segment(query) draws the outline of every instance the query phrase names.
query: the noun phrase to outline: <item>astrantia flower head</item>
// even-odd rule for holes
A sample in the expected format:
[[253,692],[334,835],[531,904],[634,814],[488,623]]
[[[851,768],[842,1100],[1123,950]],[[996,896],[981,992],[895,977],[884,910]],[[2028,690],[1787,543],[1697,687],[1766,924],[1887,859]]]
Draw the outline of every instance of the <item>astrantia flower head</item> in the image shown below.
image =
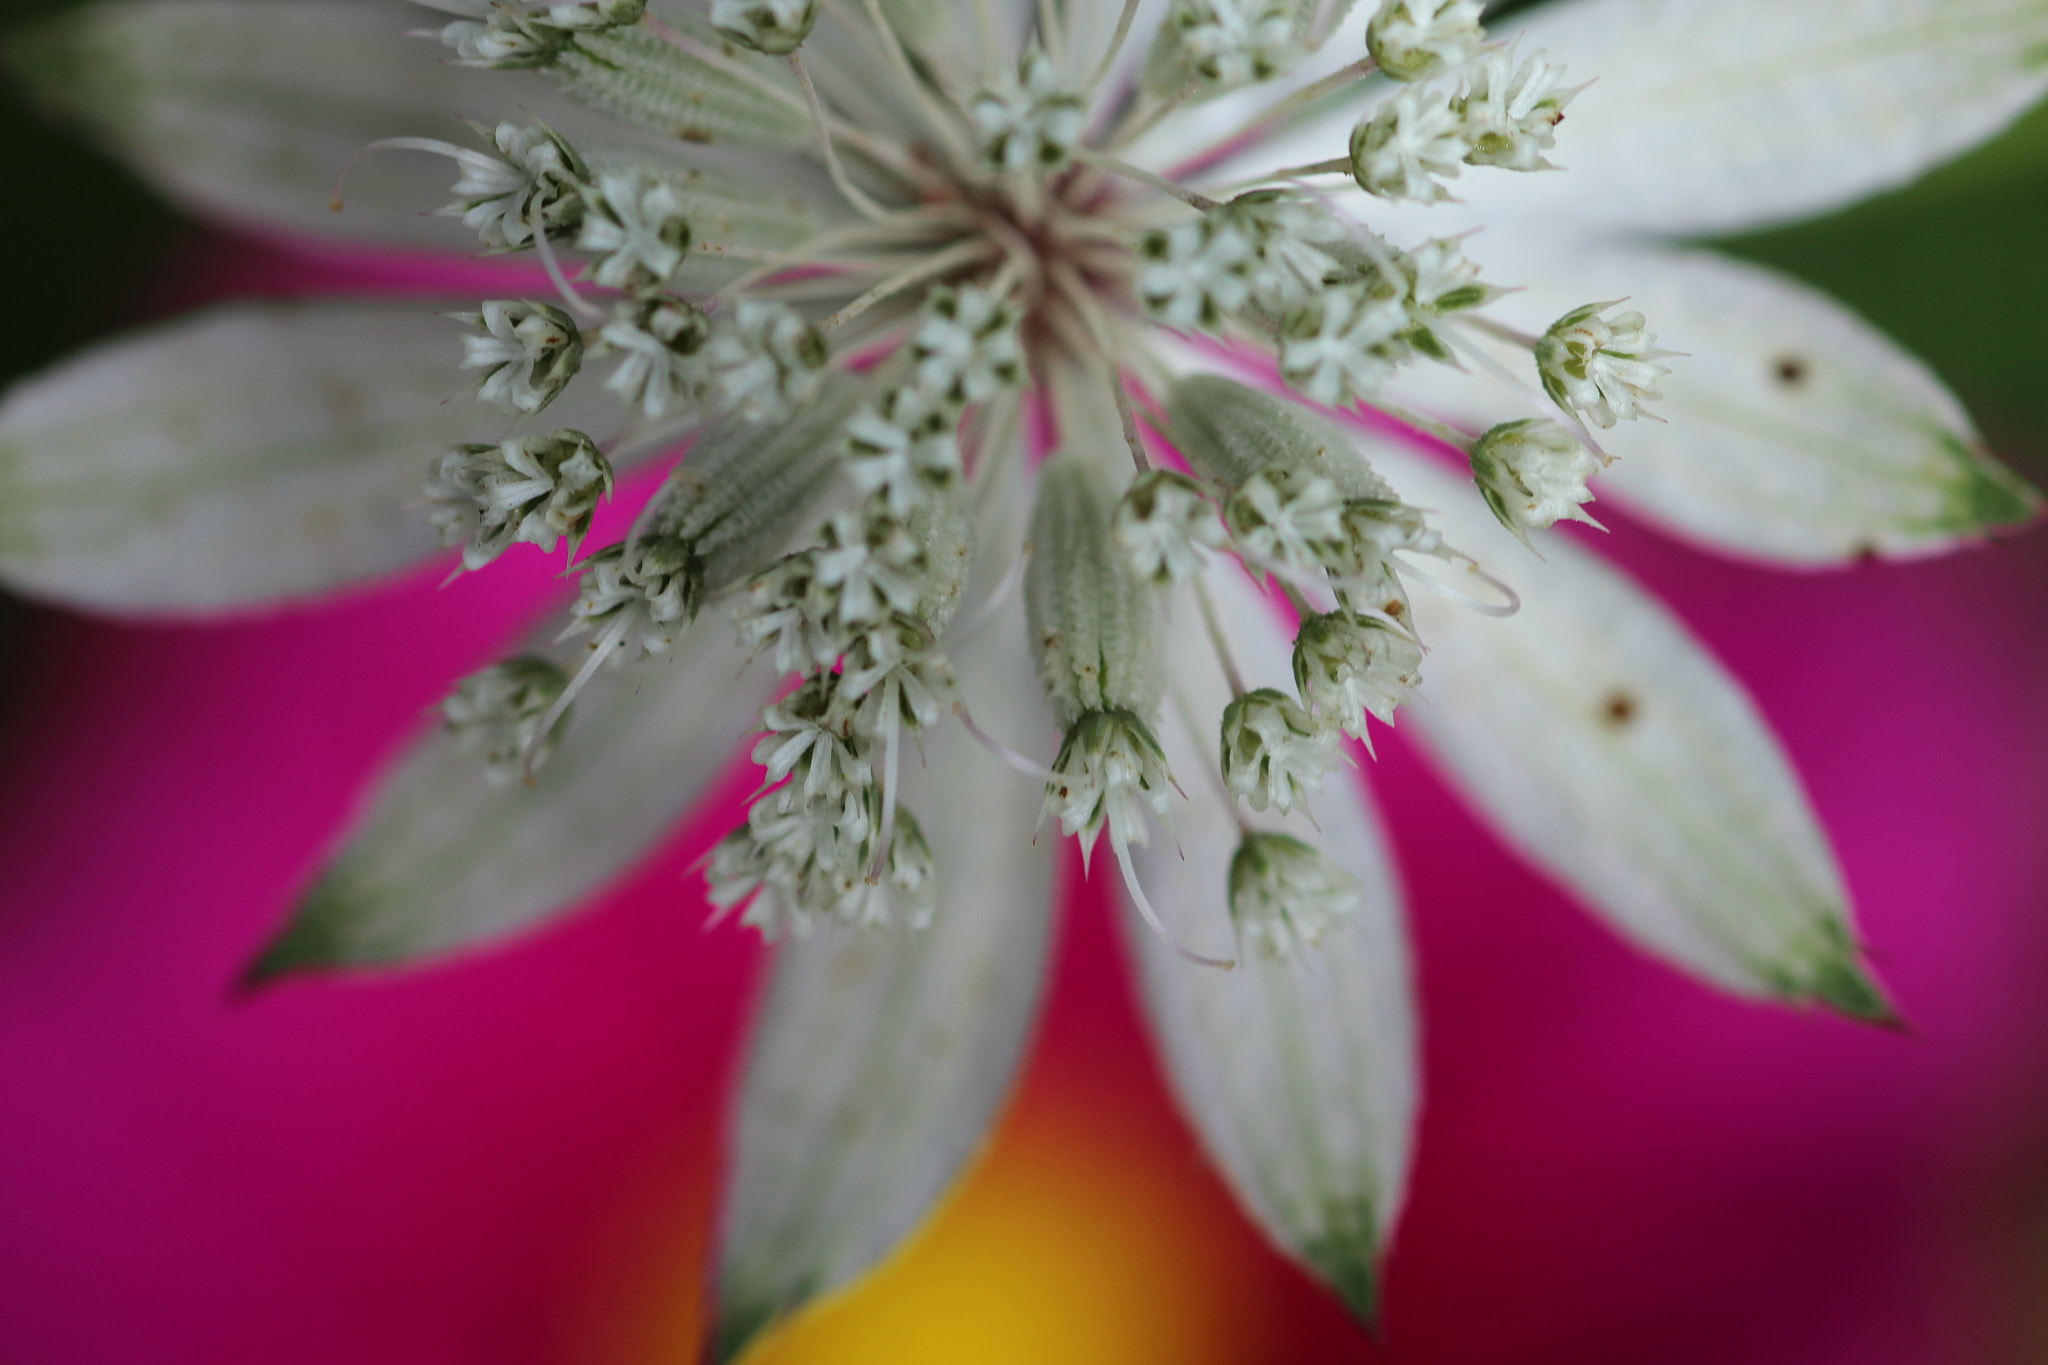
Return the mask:
[[[1914,175],[2032,103],[2048,18],[1993,0],[1567,0],[1517,35],[1484,33],[1475,0],[861,3],[436,0],[438,48],[355,0],[137,0],[95,8],[20,45],[25,64],[166,185],[227,217],[483,252],[524,278],[461,317],[470,336],[414,303],[234,308],[102,351],[23,388],[0,412],[13,489],[0,569],[20,589],[111,610],[223,611],[338,586],[460,544],[465,567],[567,546],[576,593],[506,658],[454,685],[444,728],[403,763],[254,974],[417,959],[493,939],[567,909],[642,855],[741,751],[762,769],[745,815],[701,862],[710,904],[780,944],[742,1095],[717,1253],[715,1359],[874,1264],[952,1178],[1014,1075],[1044,959],[1060,841],[1107,842],[1132,908],[1147,1008],[1193,1121],[1259,1225],[1364,1317],[1403,1192],[1415,1115],[1416,1036],[1399,897],[1373,816],[1340,751],[1396,716],[1507,841],[1643,947],[1732,992],[1883,1018],[1826,844],[1784,757],[1733,680],[1638,588],[1562,535],[1530,557],[1514,538],[1582,513],[1590,475],[1645,518],[1738,553],[1808,564],[1943,548],[2033,516],[2036,496],[1982,452],[1961,410],[1917,363],[1819,297],[1747,266],[1657,244],[1823,209]],[[389,122],[384,88],[309,101],[293,75],[415,72]],[[1399,430],[1465,462],[1460,480]]]

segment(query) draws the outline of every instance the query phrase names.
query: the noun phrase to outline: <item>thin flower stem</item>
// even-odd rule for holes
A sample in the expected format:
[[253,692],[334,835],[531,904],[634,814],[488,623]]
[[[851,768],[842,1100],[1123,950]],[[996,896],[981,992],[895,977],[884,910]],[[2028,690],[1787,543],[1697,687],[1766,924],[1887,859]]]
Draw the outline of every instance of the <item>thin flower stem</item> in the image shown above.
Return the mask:
[[913,265],[884,280],[819,324],[824,331],[834,330],[883,300],[921,281],[947,272],[993,254],[997,248],[985,241],[969,240]]
[[1141,0],[1124,0],[1118,23],[1107,49],[1097,66],[1082,86],[1079,93],[1084,100],[1088,100],[1110,72],[1129,34]]
[[1508,343],[1533,352],[1540,343],[1540,338],[1479,314],[1466,314],[1459,320],[1470,326]]
[[939,210],[924,210],[920,214],[902,217],[886,224],[855,223],[821,233],[764,260],[761,265],[723,286],[714,297],[725,298],[751,287],[783,270],[805,264],[824,263],[823,253],[873,237],[888,237],[898,235],[893,229],[930,227],[936,229],[944,225],[948,218],[958,216]]
[[1378,69],[1376,61],[1368,56],[1310,84],[1275,103],[1251,118],[1248,127],[1257,128],[1286,118],[1318,100],[1358,80],[1376,73]]
[[1085,148],[1075,148],[1073,154],[1076,159],[1103,170],[1147,185],[1180,200],[1200,212],[1207,212],[1220,207],[1220,202],[1163,177],[1103,152]]
[[1316,163],[1271,171],[1260,177],[1261,181],[1296,179],[1312,175],[1341,174],[1350,175],[1351,163],[1349,157],[1339,157]]
[[1055,259],[1047,267],[1055,287],[1069,300],[1084,330],[1087,347],[1104,368],[1126,441],[1138,473],[1145,473],[1152,467],[1137,426],[1136,417],[1121,376],[1121,368],[1115,357],[1116,349],[1110,336],[1106,320],[1088,292],[1086,283],[1067,261]]
[[909,87],[927,121],[959,164],[968,165],[973,163],[973,148],[965,141],[960,123],[932,98],[931,91],[910,60],[906,50],[877,0],[862,0],[867,15],[882,41],[886,57]]
[[1377,63],[1368,57],[1343,68],[1276,102],[1247,121],[1242,128],[1188,156],[1185,164],[1203,164],[1227,147],[1246,137],[1266,131],[1304,108],[1347,84],[1378,72]]
[[1110,139],[1105,145],[1105,150],[1114,150],[1127,146],[1149,131],[1198,89],[1199,82],[1191,78],[1171,95],[1155,103],[1114,130]]
[[1192,583],[1202,619],[1216,656],[1234,697],[1243,697],[1248,691],[1223,631],[1210,594],[1204,582],[1197,576]]
[[836,153],[824,110],[813,83],[798,54],[791,51],[786,59],[799,82],[812,119],[828,173],[844,198],[858,211],[874,222],[898,222],[914,215],[882,207],[849,179]]
[[1466,433],[1438,420],[1399,405],[1373,399],[1368,406],[1394,419],[1426,433],[1466,454],[1470,453],[1472,438]]
[[1058,12],[1057,0],[1038,0],[1039,37],[1048,56],[1055,64],[1064,64],[1066,52],[1065,31]]
[[529,221],[528,226],[533,233],[536,250],[544,270],[571,312],[586,321],[597,321],[605,316],[602,309],[586,300],[575,289],[564,273],[548,238],[540,215],[536,213]]
[[1138,880],[1128,850],[1126,839],[1112,821],[1110,828],[1110,839],[1128,892],[1143,921],[1178,955],[1191,963],[1228,972],[1236,966],[1236,959],[1211,957],[1196,952],[1181,943],[1166,927],[1148,900]]

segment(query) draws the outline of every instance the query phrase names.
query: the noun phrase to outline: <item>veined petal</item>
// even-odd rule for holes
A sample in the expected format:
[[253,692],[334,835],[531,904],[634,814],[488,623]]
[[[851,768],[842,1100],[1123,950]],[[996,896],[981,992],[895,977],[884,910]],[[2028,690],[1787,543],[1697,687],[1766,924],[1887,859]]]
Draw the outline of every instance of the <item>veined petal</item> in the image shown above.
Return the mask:
[[[1321,833],[1299,826],[1294,834],[1319,848],[1358,883],[1358,903],[1320,942],[1281,962],[1247,953],[1229,973],[1190,964],[1133,917],[1126,917],[1150,1016],[1179,1100],[1241,1202],[1274,1242],[1324,1280],[1363,1321],[1376,1314],[1378,1260],[1403,1197],[1417,1114],[1418,1041],[1400,896],[1376,818],[1359,784],[1340,776],[1316,800]],[[1198,770],[1213,762],[1214,734],[1191,734],[1183,716],[1214,717],[1229,694],[1199,629],[1177,632],[1173,675],[1188,704],[1170,707],[1160,737],[1189,797],[1174,819],[1181,855],[1171,845],[1138,852],[1139,876],[1170,926],[1197,950],[1214,952],[1228,919],[1226,887],[1240,828],[1227,800]],[[1206,577],[1247,685],[1287,687],[1288,636],[1236,569],[1219,563]]]
[[[380,138],[426,135],[468,141],[456,113],[484,121],[540,119],[586,146],[633,136],[565,98],[534,72],[474,71],[446,62],[446,49],[411,34],[433,24],[432,12],[391,0],[131,0],[90,6],[18,35],[10,47],[13,71],[54,108],[84,123],[114,154],[175,201],[204,216],[316,236],[474,251],[475,232],[427,210],[447,200],[453,172],[440,157],[383,154],[354,167],[344,188],[344,211],[331,210],[336,175],[356,152]],[[816,180],[801,160],[754,152],[745,169],[752,180],[787,194]],[[669,137],[646,140],[667,164],[729,164],[717,148],[694,148],[683,158]]]
[[1560,132],[1557,160],[1570,174],[1487,177],[1468,197],[1489,216],[1527,208],[1567,218],[1575,225],[1706,234],[1808,216],[1901,184],[1995,134],[2048,92],[2048,10],[2035,0],[1577,0],[1531,13],[1522,46],[1546,49],[1580,79],[1599,78],[1574,104]]
[[[1899,185],[1999,132],[2048,91],[2048,11],[2032,0],[1564,0],[1507,20],[1491,33],[1566,66],[1573,81],[1595,81],[1572,102],[1552,159],[1568,173],[1474,173],[1456,182],[1458,203],[1424,211],[1375,205],[1367,216],[1379,230],[1441,232],[1551,218],[1562,236],[1629,231],[1710,234],[1805,217]],[[1273,129],[1215,172],[1220,181],[1277,164],[1313,163],[1338,154],[1369,100],[1334,98]],[[1192,150],[1201,144],[1193,113],[1146,146]]]
[[[1926,366],[1835,302],[1774,272],[1701,251],[1609,247],[1595,251],[1558,246],[1526,254],[1515,252],[1493,272],[1528,289],[1501,298],[1489,312],[1534,333],[1586,300],[1623,297],[1648,316],[1661,340],[1686,356],[1671,361],[1656,411],[1669,422],[1629,422],[1601,434],[1601,445],[1618,460],[1596,488],[1682,537],[1725,552],[1795,565],[1839,563],[1869,554],[1908,555],[1939,551],[2034,519],[2041,496],[1985,451],[1967,413]],[[1516,401],[1510,390],[1435,366],[1416,366],[1389,387],[1406,401],[1479,428],[1501,419]],[[1534,378],[1528,356],[1473,335],[1514,374]]]
[[[1030,838],[1041,790],[972,743],[957,724],[928,737],[929,769],[905,775],[905,801],[921,821],[937,866],[941,898],[930,927],[922,931],[825,929],[782,945],[756,1026],[733,1134],[733,1166],[720,1233],[717,1315],[711,1359],[730,1362],[774,1322],[869,1270],[907,1235],[974,1156],[1013,1081],[1034,1018],[1048,947],[1058,841]],[[1011,606],[956,661],[978,721],[1009,737],[1040,734],[1050,726],[1024,648],[1021,609]]]
[[665,659],[625,670],[600,670],[576,701],[558,745],[530,784],[490,785],[481,759],[435,733],[423,737],[379,784],[353,834],[295,908],[287,926],[250,971],[254,982],[301,971],[415,962],[502,940],[570,911],[648,853],[735,755],[773,685],[758,673],[736,684],[746,660],[721,620],[705,619]]
[[1404,497],[1437,510],[1447,539],[1508,578],[1522,595],[1522,611],[1508,620],[1488,617],[1417,594],[1417,630],[1430,649],[1423,666],[1425,704],[1403,714],[1453,782],[1525,858],[1562,883],[1626,937],[1695,975],[1739,994],[1825,1004],[1852,1016],[1883,1020],[1891,1011],[1863,968],[1838,867],[1789,762],[1740,686],[1673,617],[1613,568],[1559,536],[1546,537],[1540,562],[1494,522],[1464,482],[1408,451],[1381,444],[1371,456]]
[[[114,612],[211,613],[273,603],[392,571],[434,554],[436,540],[415,502],[435,444],[475,438],[478,409],[451,399],[474,381],[459,368],[461,329],[414,300],[399,304],[245,305],[227,307],[99,346],[13,388],[0,408],[0,578],[22,593]],[[600,435],[618,422],[616,410],[591,393],[570,395],[542,416],[552,427],[596,423]]]
[[424,211],[445,200],[451,173],[438,158],[385,156],[350,179],[345,213],[329,209],[336,174],[353,153],[376,139],[405,135],[464,136],[453,111],[481,118],[540,100],[552,108],[561,104],[530,74],[469,71],[443,63],[438,45],[406,34],[432,23],[433,15],[409,5],[371,0],[141,0],[88,6],[32,30],[13,44],[13,70],[55,108],[85,123],[109,149],[168,196],[202,215],[317,235],[474,249],[474,233]]

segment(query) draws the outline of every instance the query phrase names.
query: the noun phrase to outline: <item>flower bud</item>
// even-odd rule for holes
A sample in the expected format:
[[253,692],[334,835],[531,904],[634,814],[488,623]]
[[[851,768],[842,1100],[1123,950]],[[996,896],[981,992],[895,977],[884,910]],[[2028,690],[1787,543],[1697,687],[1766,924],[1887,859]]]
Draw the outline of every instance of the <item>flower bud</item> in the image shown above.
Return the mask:
[[1463,121],[1471,147],[1466,163],[1523,171],[1555,169],[1542,155],[1554,147],[1556,125],[1564,119],[1564,109],[1583,87],[1560,88],[1565,68],[1550,64],[1539,50],[1516,67],[1512,52],[1495,50],[1470,66],[1464,76],[1461,92],[1452,105]]
[[1602,429],[1612,428],[1618,420],[1649,416],[1641,404],[1662,399],[1654,386],[1669,369],[1651,362],[1671,353],[1655,347],[1655,336],[1646,330],[1644,314],[1632,310],[1607,319],[1599,315],[1615,303],[1593,303],[1572,311],[1554,323],[1538,342],[1534,353],[1544,390],[1562,410],[1579,413]]
[[586,349],[575,321],[559,308],[522,301],[485,302],[479,312],[452,315],[459,321],[481,330],[484,335],[464,337],[463,369],[485,370],[478,395],[480,400],[518,414],[530,415],[541,410],[555,399],[579,371]]
[[1546,419],[1527,419],[1498,425],[1480,437],[1469,456],[1474,478],[1487,504],[1502,524],[1528,544],[1527,530],[1548,528],[1563,517],[1598,525],[1579,506],[1594,499],[1586,481],[1602,467],[1599,459],[1571,430]]
[[1223,548],[1228,538],[1214,507],[1196,481],[1172,470],[1152,470],[1138,476],[1127,489],[1112,515],[1112,533],[1131,570],[1138,576],[1164,585],[1179,582],[1199,571],[1206,560],[1203,551]]
[[565,537],[573,548],[587,534],[599,500],[612,489],[612,468],[589,436],[566,429],[550,437],[531,436],[512,438],[497,445],[466,444],[439,457],[423,491],[427,501],[437,507],[430,521],[442,533],[444,545],[466,542],[463,567],[474,570],[492,561],[513,543],[530,542],[550,552]]
[[1451,197],[1438,178],[1456,178],[1471,146],[1464,122],[1445,93],[1409,86],[1385,102],[1352,130],[1348,153],[1351,175],[1362,190],[1383,199],[1436,203]]
[[1415,82],[1468,62],[1480,53],[1485,35],[1479,21],[1484,7],[1480,0],[1385,0],[1367,27],[1367,48],[1382,73],[1396,81]]
[[1148,84],[1164,94],[1192,79],[1211,91],[1224,91],[1271,78],[1289,69],[1302,53],[1295,35],[1294,5],[1285,0],[1176,0],[1158,32],[1154,53],[1148,64]]
[[561,668],[544,658],[528,655],[505,660],[464,678],[442,704],[445,727],[462,749],[484,753],[488,781],[503,786],[540,767],[553,750],[568,720],[565,711],[553,722],[545,738],[536,743],[540,724],[567,686],[568,676]]
[[1020,59],[1017,78],[1004,89],[982,88],[969,99],[969,112],[978,135],[983,169],[998,173],[1036,171],[1047,173],[1065,168],[1084,131],[1084,104],[1080,97],[1065,85],[1056,66],[1044,53],[1033,48]]
[[1221,726],[1221,766],[1226,787],[1233,797],[1245,799],[1254,811],[1264,811],[1269,805],[1284,814],[1299,800],[1306,806],[1305,791],[1321,791],[1323,775],[1336,766],[1337,732],[1321,724],[1292,699],[1273,689],[1260,689],[1235,698],[1224,711]]
[[1115,845],[1146,845],[1150,834],[1142,813],[1147,807],[1164,821],[1169,812],[1172,781],[1163,750],[1147,725],[1134,713],[1121,709],[1088,711],[1069,727],[1053,766],[1056,778],[1047,784],[1040,820],[1057,815],[1064,835],[1080,836],[1085,863],[1104,824],[1108,824]]
[[577,244],[578,250],[597,258],[589,274],[599,287],[638,292],[660,288],[673,278],[687,259],[693,236],[681,196],[670,182],[638,167],[601,173],[594,191],[586,196],[586,212]]
[[1340,611],[1305,619],[1300,626],[1293,651],[1293,674],[1302,703],[1355,738],[1369,741],[1366,724],[1367,715],[1392,725],[1394,710],[1420,681],[1421,648],[1415,641],[1377,619]]
[[711,23],[720,35],[748,49],[774,56],[784,56],[796,50],[810,34],[818,18],[817,0],[715,0],[710,13]]
[[1228,876],[1229,908],[1241,942],[1253,952],[1270,959],[1286,960],[1305,948],[1313,947],[1359,905],[1360,893],[1356,880],[1313,847],[1289,836],[1264,831],[1246,834],[1232,860]]

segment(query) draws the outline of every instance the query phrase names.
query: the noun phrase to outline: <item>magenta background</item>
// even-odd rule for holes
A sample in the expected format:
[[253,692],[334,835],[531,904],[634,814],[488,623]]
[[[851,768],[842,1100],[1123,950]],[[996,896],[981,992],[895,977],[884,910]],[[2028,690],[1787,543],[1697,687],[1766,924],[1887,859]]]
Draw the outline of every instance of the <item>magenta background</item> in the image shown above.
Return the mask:
[[[738,932],[705,933],[687,864],[720,827],[714,812],[574,919],[505,950],[391,979],[290,985],[246,1002],[229,985],[284,912],[376,769],[447,685],[515,632],[552,579],[538,555],[436,591],[437,571],[266,620],[203,626],[118,625],[36,613],[21,687],[0,736],[0,1361],[37,1365],[585,1365],[632,1335],[629,1319],[688,1292],[721,1101],[756,948]],[[2048,853],[2048,537],[1916,565],[1800,577],[1742,568],[1684,551],[1617,516],[1603,546],[1664,595],[1754,691],[1806,779],[1838,848],[1881,971],[1919,1033],[1911,1038],[1722,999],[1633,954],[1513,862],[1397,740],[1373,770],[1410,887],[1426,1014],[1427,1102],[1413,1202],[1399,1234],[1388,1297],[1394,1361],[1877,1365],[2048,1357],[2025,1297],[2048,1281]],[[1191,1141],[1167,1115],[1099,905],[1079,903],[1026,1102],[1125,1114],[1141,1161],[1196,1169]],[[1254,1361],[1350,1361],[1372,1354],[1303,1280],[1268,1260],[1238,1291],[1265,1327]],[[361,284],[364,270],[236,256],[241,288]],[[179,289],[210,290],[219,260]],[[1219,1214],[1216,1237],[1255,1236]]]

